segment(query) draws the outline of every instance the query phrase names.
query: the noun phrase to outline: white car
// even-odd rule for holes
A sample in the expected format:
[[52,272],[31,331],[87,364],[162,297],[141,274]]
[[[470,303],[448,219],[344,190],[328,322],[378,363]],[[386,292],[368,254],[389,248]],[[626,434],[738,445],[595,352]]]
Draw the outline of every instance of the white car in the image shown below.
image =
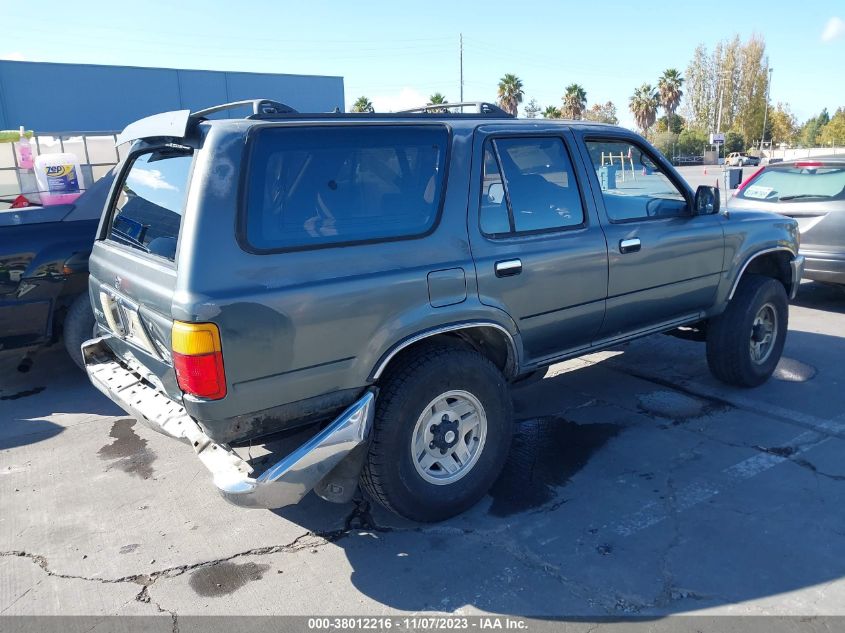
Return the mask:
[[730,166],[740,166],[752,165],[754,166],[759,165],[760,160],[759,157],[747,155],[747,154],[739,152],[732,152],[725,158],[725,163]]

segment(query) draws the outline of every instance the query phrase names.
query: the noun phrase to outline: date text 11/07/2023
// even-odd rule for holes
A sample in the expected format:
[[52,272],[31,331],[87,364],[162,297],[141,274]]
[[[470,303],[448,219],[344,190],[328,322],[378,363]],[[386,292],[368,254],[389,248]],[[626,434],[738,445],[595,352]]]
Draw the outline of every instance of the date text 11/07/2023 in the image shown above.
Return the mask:
[[369,630],[376,631],[396,629],[401,630],[429,630],[433,631],[448,630],[528,630],[528,622],[520,618],[492,616],[401,616],[397,617],[320,617],[308,618],[307,628],[311,631],[330,630]]

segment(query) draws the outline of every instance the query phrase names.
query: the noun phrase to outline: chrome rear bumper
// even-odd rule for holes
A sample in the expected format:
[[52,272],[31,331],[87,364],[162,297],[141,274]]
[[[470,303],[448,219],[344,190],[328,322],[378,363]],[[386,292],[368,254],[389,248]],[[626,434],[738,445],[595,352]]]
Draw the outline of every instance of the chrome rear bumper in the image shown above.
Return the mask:
[[[367,441],[374,416],[375,391],[370,390],[328,425],[301,446],[257,476],[253,476],[253,468],[227,445],[213,442],[179,403],[169,398],[138,372],[128,367],[117,359],[107,344],[108,336],[83,342],[82,349],[86,370],[93,385],[132,416],[154,429],[174,437],[185,439],[191,444],[200,459],[212,474],[214,483],[225,499],[238,506],[260,508],[276,508],[295,504],[330,474],[352,450]],[[348,497],[335,491],[332,496],[339,498]]]

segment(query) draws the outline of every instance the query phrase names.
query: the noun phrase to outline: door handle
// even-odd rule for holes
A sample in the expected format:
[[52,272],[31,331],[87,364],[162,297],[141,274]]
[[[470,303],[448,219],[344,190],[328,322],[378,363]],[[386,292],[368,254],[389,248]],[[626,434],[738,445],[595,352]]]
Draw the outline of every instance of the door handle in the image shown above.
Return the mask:
[[522,263],[520,259],[513,259],[509,260],[504,260],[495,263],[495,273],[496,277],[505,277],[519,275],[522,271]]
[[619,245],[619,252],[623,254],[637,252],[641,250],[641,240],[638,238],[632,238],[628,239],[624,239],[620,240]]

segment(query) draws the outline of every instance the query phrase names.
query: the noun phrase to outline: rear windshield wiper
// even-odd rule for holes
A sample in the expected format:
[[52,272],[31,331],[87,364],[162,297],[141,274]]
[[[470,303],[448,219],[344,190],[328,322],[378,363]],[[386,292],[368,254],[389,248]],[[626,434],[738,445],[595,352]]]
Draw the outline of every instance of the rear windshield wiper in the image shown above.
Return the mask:
[[795,194],[797,195],[780,196],[778,201],[788,201],[797,199],[810,198],[830,198],[833,196],[822,194]]

